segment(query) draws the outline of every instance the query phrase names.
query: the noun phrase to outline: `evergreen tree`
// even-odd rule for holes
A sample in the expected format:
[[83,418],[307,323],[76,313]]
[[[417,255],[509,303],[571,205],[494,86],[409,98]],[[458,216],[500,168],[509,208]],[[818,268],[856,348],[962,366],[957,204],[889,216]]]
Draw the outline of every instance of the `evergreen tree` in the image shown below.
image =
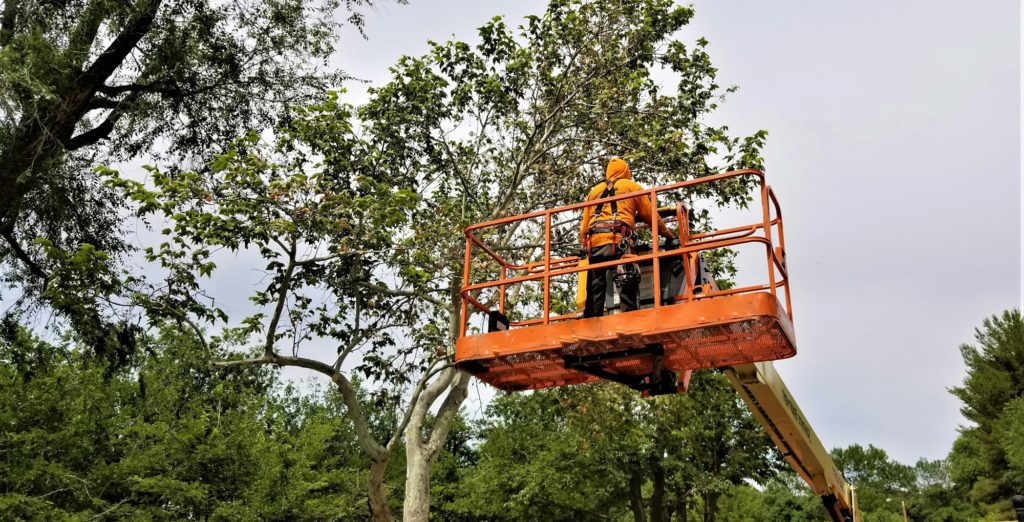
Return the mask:
[[986,319],[975,335],[977,345],[964,344],[960,348],[968,372],[963,384],[950,390],[964,403],[960,411],[972,424],[962,428],[950,455],[950,476],[955,483],[968,489],[972,500],[982,504],[987,511],[995,511],[1011,519],[1009,497],[1024,490],[1024,400],[1024,321],[1019,310],[1014,309]]

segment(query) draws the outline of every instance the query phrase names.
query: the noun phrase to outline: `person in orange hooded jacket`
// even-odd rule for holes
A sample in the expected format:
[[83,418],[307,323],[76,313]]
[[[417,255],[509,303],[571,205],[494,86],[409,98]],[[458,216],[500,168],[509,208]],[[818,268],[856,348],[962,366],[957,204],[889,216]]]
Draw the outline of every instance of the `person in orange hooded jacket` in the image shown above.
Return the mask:
[[[631,253],[632,237],[637,217],[650,224],[656,219],[659,234],[663,237],[674,239],[677,235],[669,229],[653,209],[648,195],[585,207],[581,221],[580,240],[590,265],[615,260]],[[642,186],[632,180],[628,164],[620,158],[614,156],[608,163],[605,176],[606,180],[593,187],[587,196],[588,201],[644,190]],[[607,270],[637,270],[634,265],[621,265],[616,267],[595,269],[587,271],[584,317],[596,317],[604,315],[605,309],[604,304]],[[620,305],[622,312],[638,309],[639,277],[623,278],[619,287]]]

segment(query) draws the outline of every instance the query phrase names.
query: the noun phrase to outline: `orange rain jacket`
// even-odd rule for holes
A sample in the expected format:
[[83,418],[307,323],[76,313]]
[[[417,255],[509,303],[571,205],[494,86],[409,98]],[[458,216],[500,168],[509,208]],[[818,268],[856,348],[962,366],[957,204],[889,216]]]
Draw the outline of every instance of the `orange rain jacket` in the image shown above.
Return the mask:
[[[632,230],[635,226],[635,218],[638,214],[645,223],[651,223],[652,207],[649,197],[630,198],[617,201],[617,216],[612,216],[612,203],[606,203],[601,206],[601,214],[595,217],[592,215],[597,206],[585,207],[581,222],[580,239],[582,246],[587,246],[587,231],[591,226],[599,221],[607,221],[618,220],[628,225]],[[627,163],[619,158],[614,158],[609,162],[606,172],[606,180],[614,184],[616,195],[644,190],[642,186],[632,180],[630,170]],[[590,241],[590,248],[594,248],[614,242],[613,233],[598,233],[591,236]],[[592,188],[586,201],[600,199],[606,188],[606,183],[600,183]],[[659,234],[665,237],[675,237],[674,233],[669,230],[659,216],[657,220]]]

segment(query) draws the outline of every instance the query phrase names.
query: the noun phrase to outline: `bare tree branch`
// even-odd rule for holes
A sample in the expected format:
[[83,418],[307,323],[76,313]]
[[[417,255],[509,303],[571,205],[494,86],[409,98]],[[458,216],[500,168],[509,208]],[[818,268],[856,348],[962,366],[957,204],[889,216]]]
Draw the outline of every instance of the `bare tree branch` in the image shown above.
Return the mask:
[[411,446],[416,445],[416,450],[423,451],[422,426],[431,405],[435,402],[437,398],[450,384],[460,370],[450,367],[443,371],[441,376],[422,390],[417,398],[409,407],[410,411],[406,431],[406,445]]
[[445,364],[436,368],[431,367],[418,382],[415,390],[410,398],[410,407],[406,409],[402,419],[391,438],[387,444],[387,449],[391,450],[394,446],[400,440],[412,417],[414,409],[412,406],[417,402],[419,397],[427,383],[438,373],[452,367],[452,364]]
[[449,392],[437,413],[427,445],[427,450],[432,459],[436,455],[448,436],[453,421],[461,405],[464,401],[468,393],[468,386],[471,376],[465,372],[452,368],[457,373],[453,381]]
[[122,101],[116,105],[111,113],[106,117],[104,121],[95,127],[89,130],[71,138],[65,143],[64,148],[69,151],[73,151],[86,146],[92,145],[102,139],[108,137],[113,130],[116,123],[124,114],[124,109],[126,102]]
[[296,246],[294,240],[288,250],[288,262],[278,290],[278,300],[268,328],[264,348],[264,353],[268,355],[273,354],[273,347],[276,340],[277,330],[287,299],[288,293],[290,289],[292,276],[296,265],[295,259],[296,251]]
[[420,298],[438,306],[447,306],[447,304],[440,300],[425,293],[422,293],[395,289],[363,281],[356,284],[358,286],[384,294],[399,297],[413,297]]
[[387,460],[388,450],[379,444],[370,432],[368,424],[364,415],[355,389],[350,382],[342,373],[337,371],[330,365],[317,360],[294,356],[283,356],[270,353],[254,359],[247,359],[210,362],[211,368],[226,369],[266,365],[289,366],[300,367],[316,371],[329,377],[338,388],[346,405],[347,415],[353,423],[360,446],[372,460],[377,461]]
[[9,245],[12,251],[19,260],[23,262],[32,274],[46,281],[49,279],[49,275],[40,265],[35,262],[21,246],[14,234],[12,226],[0,226],[0,235]]
[[90,100],[86,111],[112,109],[117,109],[123,101],[97,96]]
[[95,88],[103,84],[117,69],[142,38],[152,27],[162,0],[140,0],[136,6],[139,12],[131,18],[124,28],[111,43],[84,72],[85,76],[91,79]]

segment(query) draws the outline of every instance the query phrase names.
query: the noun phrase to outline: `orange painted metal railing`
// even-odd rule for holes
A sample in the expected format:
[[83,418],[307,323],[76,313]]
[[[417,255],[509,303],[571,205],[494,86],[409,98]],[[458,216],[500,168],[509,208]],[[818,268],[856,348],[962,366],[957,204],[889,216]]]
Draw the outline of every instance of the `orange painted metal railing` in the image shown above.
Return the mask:
[[[531,281],[543,281],[543,305],[541,318],[509,322],[509,328],[524,327],[576,318],[577,314],[551,315],[550,287],[552,278],[598,268],[652,261],[653,304],[655,308],[663,306],[660,288],[660,261],[665,257],[683,256],[687,273],[683,294],[672,299],[672,303],[754,292],[767,291],[777,298],[779,289],[783,289],[786,312],[791,322],[793,316],[785,257],[785,243],[781,210],[776,197],[761,170],[743,169],[714,175],[630,193],[475,224],[465,229],[466,241],[462,287],[460,338],[466,336],[470,307],[487,315],[492,309],[474,297],[476,293],[493,288],[498,288],[498,312],[506,313],[507,290],[510,286]],[[647,224],[651,233],[651,253],[585,266],[579,266],[580,258],[575,256],[552,258],[552,216],[615,201],[644,197],[650,198],[652,208],[659,209],[658,196],[667,192],[685,190],[700,186],[753,175],[757,179],[762,220],[748,225],[694,234],[689,233],[688,210],[681,202],[674,204],[676,221],[679,225],[680,247],[664,250],[659,249],[658,227]],[[698,294],[694,294],[692,266],[698,252],[737,246],[749,243],[764,244],[766,253],[767,283],[723,290],[707,289]],[[481,239],[481,231],[539,218],[544,220],[543,260],[524,264],[511,264]],[[471,284],[471,269],[475,247],[500,266],[498,279]],[[777,231],[777,247],[772,229]]]

